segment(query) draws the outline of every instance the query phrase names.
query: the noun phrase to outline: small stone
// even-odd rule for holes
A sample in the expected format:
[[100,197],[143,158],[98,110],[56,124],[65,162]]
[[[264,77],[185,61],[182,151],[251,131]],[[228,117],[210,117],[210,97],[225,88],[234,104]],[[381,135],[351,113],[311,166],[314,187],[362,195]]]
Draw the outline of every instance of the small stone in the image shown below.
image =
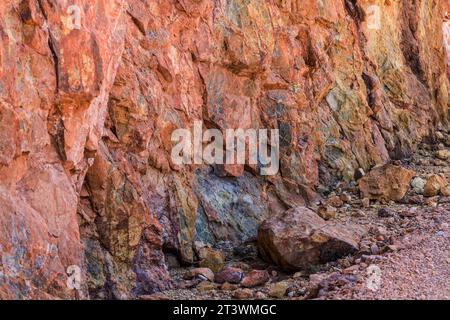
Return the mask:
[[345,269],[344,269],[342,273],[345,274],[353,274],[357,271],[359,270],[360,266],[358,265],[354,265],[350,267],[349,267]]
[[375,244],[373,244],[370,249],[372,254],[375,255],[376,255],[380,254],[380,250],[378,246]]
[[264,293],[259,291],[259,293],[258,291],[255,295],[255,298],[258,300],[263,300],[267,299],[267,295]]
[[363,198],[361,201],[362,206],[365,208],[369,208],[370,206],[370,199],[368,198]]
[[307,291],[309,292],[309,296],[316,297],[321,287],[323,282],[327,279],[327,275],[325,274],[311,274],[309,278],[308,288]]
[[233,292],[233,297],[240,300],[247,300],[253,298],[253,291],[249,289],[238,289]]
[[226,282],[221,285],[220,289],[224,291],[233,291],[237,289],[238,289],[238,285],[234,284],[231,284],[227,282]]
[[208,268],[196,268],[189,271],[184,275],[184,279],[194,279],[194,278],[203,276],[206,279],[210,281],[213,281],[214,279],[214,274],[212,270]]
[[265,270],[253,270],[246,276],[244,278],[241,283],[242,286],[245,287],[249,288],[263,285],[264,284],[269,281],[270,278],[268,272]]
[[436,207],[438,204],[438,197],[430,197],[429,199],[428,197],[424,203],[426,205],[430,207]]
[[357,217],[365,217],[366,215],[366,213],[362,210],[357,210],[352,212],[352,216]]
[[349,204],[347,203],[351,203],[352,199],[352,198],[349,194],[345,193],[344,193],[342,194],[341,194],[340,198],[343,202]]
[[381,218],[386,218],[394,216],[394,211],[392,209],[386,208],[380,208],[378,211],[378,216]]
[[411,182],[411,186],[416,194],[422,194],[424,193],[424,189],[426,182],[425,180],[419,177],[415,177]]
[[337,209],[335,207],[331,206],[327,206],[325,207],[321,207],[318,212],[319,216],[325,220],[328,220],[336,218]]
[[226,267],[216,274],[214,280],[218,283],[223,283],[227,282],[235,284],[239,284],[241,281],[243,277],[243,273],[242,269],[238,268],[230,267]]
[[444,140],[444,134],[442,133],[443,132],[437,131],[435,135],[437,140],[441,141]]
[[170,300],[170,298],[164,294],[162,293],[153,293],[155,294],[147,295],[143,295],[139,296],[139,300],[153,301],[160,300],[158,301],[166,300]]
[[394,245],[389,245],[385,248],[388,249],[385,251],[389,252],[393,252],[398,251],[399,247],[398,249],[398,246]]
[[436,153],[436,157],[441,160],[446,160],[450,158],[450,150],[444,149],[442,150],[438,150]]
[[417,215],[417,211],[412,208],[409,208],[411,209],[401,211],[399,214],[400,216],[404,218],[408,218],[415,217]]
[[441,189],[445,188],[449,185],[445,177],[441,175],[433,174],[428,179],[425,185],[424,190],[424,195],[427,197],[432,197],[436,196],[440,193]]
[[268,295],[273,298],[281,298],[285,296],[286,292],[289,287],[289,283],[285,281],[280,282],[276,283],[275,283],[271,285],[269,291]]
[[343,202],[340,197],[339,197],[335,195],[335,196],[330,197],[326,202],[326,205],[329,206],[336,208],[342,207],[343,203]]
[[215,289],[216,289],[213,283],[212,283],[208,281],[202,281],[196,288],[197,290],[203,292],[207,291],[211,291]]
[[215,250],[209,247],[203,247],[199,249],[199,255],[200,259],[199,266],[203,268],[208,268],[215,272],[219,271],[222,268],[224,264],[224,255],[221,251]]
[[348,259],[344,258],[343,259],[339,259],[338,262],[341,268],[346,268],[350,266],[350,261]]

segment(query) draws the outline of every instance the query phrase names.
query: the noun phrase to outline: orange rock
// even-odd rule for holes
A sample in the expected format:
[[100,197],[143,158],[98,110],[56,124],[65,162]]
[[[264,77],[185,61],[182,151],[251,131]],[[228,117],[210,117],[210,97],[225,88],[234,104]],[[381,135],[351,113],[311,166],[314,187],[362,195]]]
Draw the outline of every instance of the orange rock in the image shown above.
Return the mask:
[[424,189],[424,196],[429,197],[433,197],[439,195],[443,190],[443,192],[444,197],[447,192],[447,190],[445,190],[449,184],[444,175],[432,174],[427,180]]
[[404,197],[409,188],[411,179],[415,176],[415,172],[401,167],[388,164],[384,166],[378,167],[369,172],[368,174],[359,180],[359,187],[362,197],[376,200],[393,201],[399,201]]

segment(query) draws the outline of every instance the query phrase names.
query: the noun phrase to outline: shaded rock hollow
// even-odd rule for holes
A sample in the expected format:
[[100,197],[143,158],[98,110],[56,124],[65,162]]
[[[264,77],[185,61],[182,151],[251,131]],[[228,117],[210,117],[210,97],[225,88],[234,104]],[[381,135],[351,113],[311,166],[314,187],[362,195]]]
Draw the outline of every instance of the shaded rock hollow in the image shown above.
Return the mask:
[[[166,256],[175,256],[183,265],[196,262],[195,242],[236,247],[255,238],[258,227],[266,218],[313,201],[319,191],[332,188],[338,182],[352,180],[357,169],[368,169],[410,155],[417,144],[441,126],[448,126],[448,84],[444,36],[445,1],[263,0],[99,0],[95,1],[7,0],[0,3],[0,298],[129,298],[170,288]],[[280,170],[277,176],[261,177],[245,166],[218,168],[197,165],[178,167],[170,160],[172,130],[191,127],[195,120],[202,120],[206,128],[280,128],[281,151]],[[66,286],[68,266],[80,266],[83,285],[76,293]],[[379,7],[379,27],[373,28],[373,4]],[[70,5],[79,7],[80,19],[75,21]]]

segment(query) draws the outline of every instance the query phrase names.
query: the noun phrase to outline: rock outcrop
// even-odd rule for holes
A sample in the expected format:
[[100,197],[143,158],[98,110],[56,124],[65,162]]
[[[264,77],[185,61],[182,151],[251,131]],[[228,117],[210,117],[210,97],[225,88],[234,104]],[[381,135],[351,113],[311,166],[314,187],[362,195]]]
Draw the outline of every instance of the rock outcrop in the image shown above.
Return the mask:
[[[165,256],[176,256],[181,264],[191,264],[199,259],[193,244],[197,241],[211,247],[230,248],[255,239],[259,225],[268,218],[313,201],[324,189],[331,189],[340,181],[351,181],[359,167],[369,172],[372,167],[410,155],[416,144],[442,126],[448,126],[448,83],[443,35],[444,1],[279,0],[96,0],[2,0],[0,8],[0,298],[131,298],[164,290],[171,286]],[[205,128],[280,129],[280,173],[261,178],[251,166],[178,166],[171,161],[171,133],[178,128],[189,128],[200,119]],[[75,279],[75,287],[66,284]]]

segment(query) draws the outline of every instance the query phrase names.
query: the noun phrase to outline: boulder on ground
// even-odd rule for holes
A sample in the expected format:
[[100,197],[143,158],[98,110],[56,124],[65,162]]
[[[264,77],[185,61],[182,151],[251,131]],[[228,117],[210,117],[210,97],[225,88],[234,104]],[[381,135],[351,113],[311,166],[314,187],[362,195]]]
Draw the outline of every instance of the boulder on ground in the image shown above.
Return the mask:
[[368,198],[372,200],[395,201],[400,201],[405,195],[410,185],[411,179],[417,174],[413,171],[399,166],[388,164],[380,167],[376,167],[359,181],[359,186],[362,198]]
[[305,207],[298,207],[289,210],[281,214],[268,219],[260,226],[258,233],[258,248],[262,257],[268,261],[272,262],[284,269],[290,271],[305,269],[313,265],[332,261],[358,250],[358,246],[363,230],[355,227],[345,226],[335,223],[331,223],[327,222],[321,218],[313,211]]

